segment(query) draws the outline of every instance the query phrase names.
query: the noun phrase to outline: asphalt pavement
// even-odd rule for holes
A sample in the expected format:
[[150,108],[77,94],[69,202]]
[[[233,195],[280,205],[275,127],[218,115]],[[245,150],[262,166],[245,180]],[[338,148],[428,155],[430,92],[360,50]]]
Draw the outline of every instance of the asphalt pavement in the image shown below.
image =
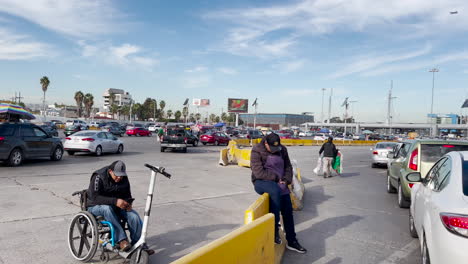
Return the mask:
[[[172,179],[158,178],[148,233],[148,245],[157,252],[151,258],[150,263],[168,263],[243,225],[243,212],[257,197],[250,181],[250,170],[232,165],[225,167],[217,165],[221,147],[209,146],[190,147],[187,153],[167,152],[161,154],[155,137],[123,137],[125,151],[122,155],[110,154],[99,157],[86,154],[67,156],[61,161],[38,160],[28,161],[20,167],[14,168],[0,166],[0,242],[0,263],[76,263],[69,252],[67,244],[67,232],[70,219],[80,210],[77,198],[70,196],[72,192],[87,188],[91,172],[119,159],[126,162],[135,201],[134,208],[142,215],[151,172],[142,165],[146,163],[164,167],[173,175]],[[296,231],[301,244],[308,249],[308,253],[303,255],[287,251],[282,263],[370,263],[387,264],[419,262],[419,244],[408,235],[408,210],[398,208],[395,195],[385,193],[386,169],[370,169],[370,147],[341,147],[344,157],[344,173],[340,176],[324,179],[313,174],[319,147],[288,147],[292,159],[297,160],[306,188],[304,210],[295,213]],[[110,263],[124,263],[121,259],[114,257]]]

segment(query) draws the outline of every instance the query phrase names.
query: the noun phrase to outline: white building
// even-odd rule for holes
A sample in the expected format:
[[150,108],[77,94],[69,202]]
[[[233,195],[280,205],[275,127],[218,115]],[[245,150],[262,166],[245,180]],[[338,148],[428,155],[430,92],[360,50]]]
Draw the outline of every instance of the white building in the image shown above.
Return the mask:
[[114,94],[114,104],[121,106],[126,105],[130,105],[131,103],[132,98],[130,94],[121,89],[111,88],[110,88],[105,91],[103,96],[104,98],[104,110],[108,111],[110,106],[110,94]]

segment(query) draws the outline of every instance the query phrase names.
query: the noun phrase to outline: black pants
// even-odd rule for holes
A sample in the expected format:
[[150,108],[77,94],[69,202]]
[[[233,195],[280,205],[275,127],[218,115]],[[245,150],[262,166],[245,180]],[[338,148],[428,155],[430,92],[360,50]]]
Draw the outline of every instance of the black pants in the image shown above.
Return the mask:
[[286,238],[288,242],[296,241],[296,235],[295,231],[293,213],[291,200],[289,194],[282,195],[279,187],[277,183],[272,181],[256,180],[254,184],[255,190],[258,194],[268,193],[270,198],[269,204],[270,206],[270,212],[274,214],[275,218],[275,235],[278,235],[278,228],[280,220],[280,211],[283,218],[284,229],[286,233]]

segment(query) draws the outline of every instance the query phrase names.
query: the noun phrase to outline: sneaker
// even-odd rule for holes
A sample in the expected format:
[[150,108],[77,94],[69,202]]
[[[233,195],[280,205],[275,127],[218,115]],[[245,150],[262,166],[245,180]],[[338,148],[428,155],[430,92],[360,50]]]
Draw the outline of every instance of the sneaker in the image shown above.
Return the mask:
[[295,251],[299,253],[303,254],[307,252],[307,250],[301,246],[297,240],[296,240],[292,242],[287,244],[286,247],[287,249]]
[[119,246],[121,251],[125,251],[124,252],[129,250],[131,248],[131,244],[126,240],[123,240],[119,242]]
[[275,244],[279,244],[277,245],[282,244],[282,241],[279,235],[275,235],[275,242],[274,240]]

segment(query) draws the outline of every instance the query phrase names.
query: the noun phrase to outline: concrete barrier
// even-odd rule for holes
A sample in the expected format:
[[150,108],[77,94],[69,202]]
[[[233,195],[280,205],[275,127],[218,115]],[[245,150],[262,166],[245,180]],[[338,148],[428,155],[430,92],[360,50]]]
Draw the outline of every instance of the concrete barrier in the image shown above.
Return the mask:
[[[320,146],[326,142],[325,140],[301,139],[281,139],[281,144],[288,146]],[[372,146],[378,143],[384,141],[371,141],[349,140],[339,140],[339,139],[332,142],[338,146]],[[246,139],[232,139],[231,141],[235,142],[239,146],[252,146],[259,143],[262,139],[256,139],[252,140]]]
[[257,264],[261,263],[270,264],[275,263],[274,225],[274,214],[268,213],[230,233],[210,243],[175,261],[171,264],[208,264],[212,263],[235,264]]

